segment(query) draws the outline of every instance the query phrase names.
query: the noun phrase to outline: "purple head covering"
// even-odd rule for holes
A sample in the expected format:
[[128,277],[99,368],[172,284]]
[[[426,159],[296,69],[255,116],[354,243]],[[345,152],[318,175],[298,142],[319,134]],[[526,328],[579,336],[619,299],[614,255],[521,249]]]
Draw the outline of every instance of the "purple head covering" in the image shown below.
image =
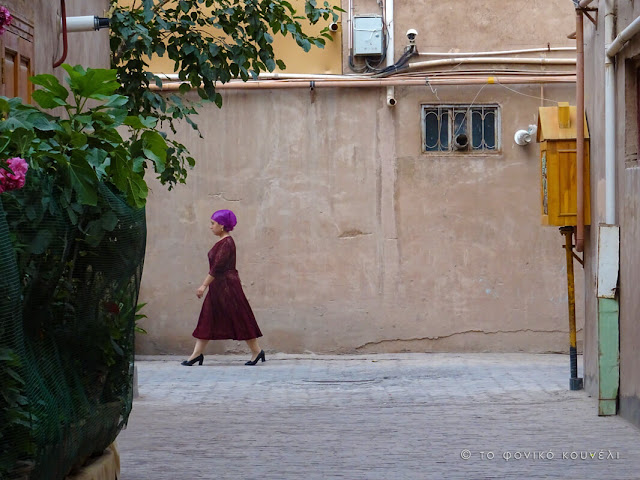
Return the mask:
[[230,210],[223,209],[225,210],[219,210],[213,213],[211,219],[224,227],[226,231],[231,232],[237,223],[237,219],[234,213]]

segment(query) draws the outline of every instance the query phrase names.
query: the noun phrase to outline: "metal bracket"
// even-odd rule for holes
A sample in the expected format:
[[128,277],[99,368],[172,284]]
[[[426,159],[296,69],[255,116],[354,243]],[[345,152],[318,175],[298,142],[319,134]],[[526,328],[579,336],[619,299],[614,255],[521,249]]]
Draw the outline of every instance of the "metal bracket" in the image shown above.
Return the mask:
[[586,17],[597,27],[597,20],[598,12],[596,9],[596,17],[595,19],[586,11],[583,12]]
[[[581,9],[584,15],[597,27],[598,12],[598,8],[585,8]],[[595,19],[588,13],[590,12],[594,12],[595,10]]]
[[574,258],[584,267],[584,260],[579,257],[575,252],[572,252]]
[[310,81],[310,100],[312,104],[315,103],[315,96],[316,98],[315,91],[315,81]]

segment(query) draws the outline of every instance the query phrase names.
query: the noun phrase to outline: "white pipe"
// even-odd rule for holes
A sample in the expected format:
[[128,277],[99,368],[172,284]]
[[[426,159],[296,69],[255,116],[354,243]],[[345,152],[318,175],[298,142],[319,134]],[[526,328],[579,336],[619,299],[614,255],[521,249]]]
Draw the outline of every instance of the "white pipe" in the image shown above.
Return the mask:
[[75,17],[66,17],[66,24],[67,32],[79,32],[96,31],[102,28],[107,28],[109,25],[109,19],[96,16],[75,16]]
[[[386,63],[387,67],[392,66],[395,64],[394,55],[394,4],[393,0],[385,0],[385,17],[387,32],[387,36]],[[396,105],[395,92],[395,86],[387,86],[387,104],[390,108]]]
[[638,17],[628,26],[612,41],[611,45],[607,48],[606,53],[608,57],[614,57],[625,47],[627,42],[639,32],[640,32],[640,17]]
[[572,59],[566,58],[562,59],[532,58],[520,58],[506,57],[502,58],[482,57],[458,57],[454,58],[427,61],[410,63],[408,66],[409,69],[413,69],[438,66],[447,65],[470,64],[524,64],[547,65],[576,65],[576,59]]
[[592,0],[582,0],[579,5],[581,8],[585,8],[586,7],[591,3],[594,1]]
[[421,52],[417,54],[420,56],[428,56],[449,57],[453,56],[462,57],[487,56],[496,55],[517,54],[528,53],[538,53],[564,51],[576,51],[576,47],[550,47],[546,48],[537,48],[513,50],[497,51],[475,52],[459,53],[461,52]]
[[[616,96],[615,85],[615,67],[611,56],[605,55],[605,191],[605,223],[611,225],[615,225],[616,215],[616,175],[615,160],[616,156],[615,143],[616,132],[615,117],[615,100]],[[608,51],[614,38],[614,22],[615,20],[612,5],[612,0],[605,0],[605,51]]]
[[349,0],[348,7],[348,54],[350,58],[353,53],[353,0]]

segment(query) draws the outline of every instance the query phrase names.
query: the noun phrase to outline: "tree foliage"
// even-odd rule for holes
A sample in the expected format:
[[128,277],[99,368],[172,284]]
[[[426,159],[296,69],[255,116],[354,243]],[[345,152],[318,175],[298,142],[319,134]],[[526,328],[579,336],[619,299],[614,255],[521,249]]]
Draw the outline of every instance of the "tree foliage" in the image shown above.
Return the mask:
[[[195,89],[202,101],[214,102],[218,107],[222,107],[222,97],[216,90],[216,84],[238,79],[245,81],[257,77],[259,73],[285,69],[286,65],[276,57],[273,48],[274,35],[290,35],[305,52],[314,47],[324,48],[326,39],[332,40],[326,27],[316,37],[307,35],[303,29],[303,23],[315,24],[322,19],[336,21],[340,10],[326,2],[319,8],[316,0],[306,0],[304,16],[299,15],[287,0],[135,0],[131,7],[119,5],[117,0],[112,0],[111,33],[112,67],[117,70],[117,77],[122,86],[120,93],[130,98],[127,107],[130,115],[158,119],[160,128],[165,127],[176,133],[175,121],[184,120],[199,131],[192,117],[197,113],[197,105],[184,99],[183,95]],[[167,136],[169,146],[163,171],[159,173],[159,180],[170,188],[177,183],[184,183],[188,167],[195,163],[185,146]],[[164,80],[149,69],[151,56],[169,57],[181,81],[180,94],[163,94],[153,88],[162,86]]]
[[[63,66],[68,75],[66,87],[54,75],[44,74],[30,78],[37,87],[32,97],[39,106],[23,104],[21,99],[0,97],[0,169],[17,164],[11,160],[27,160],[29,165],[23,186],[0,193],[0,402],[0,445],[10,445],[9,450],[0,446],[0,478],[15,478],[8,472],[24,464],[39,467],[38,461],[65,448],[56,436],[71,424],[88,426],[98,403],[123,402],[133,353],[133,336],[138,280],[135,274],[144,252],[144,206],[148,190],[143,173],[148,169],[163,173],[167,148],[163,135],[155,129],[157,118],[128,114],[128,98],[117,93],[120,87],[115,70]],[[53,379],[66,386],[64,392],[76,394],[72,417],[57,402],[44,407],[39,401]],[[41,370],[31,366],[26,377],[25,348],[47,367]],[[115,439],[121,411],[112,419]],[[57,468],[72,467],[58,458]],[[88,427],[82,435],[99,435]],[[44,476],[36,478],[55,478],[48,470]],[[92,436],[88,446],[100,439]]]
[[[41,109],[31,105],[23,104],[20,98],[0,98],[0,111],[5,119],[0,124],[0,155],[29,158],[30,170],[50,178],[54,187],[62,192],[62,198],[69,199],[64,206],[72,223],[77,225],[79,212],[86,206],[98,206],[98,184],[104,182],[113,186],[123,194],[131,206],[144,207],[148,190],[143,178],[146,169],[152,167],[159,175],[164,172],[168,146],[163,135],[156,130],[157,118],[140,115],[128,115],[128,98],[117,93],[120,87],[115,70],[99,69],[84,69],[80,66],[72,67],[66,64],[62,67],[67,71],[69,88],[62,85],[54,75],[44,74],[32,77],[30,81],[39,86],[32,96]],[[52,114],[51,109],[64,109],[66,114],[61,117]],[[120,134],[124,129],[129,131],[125,139]]]

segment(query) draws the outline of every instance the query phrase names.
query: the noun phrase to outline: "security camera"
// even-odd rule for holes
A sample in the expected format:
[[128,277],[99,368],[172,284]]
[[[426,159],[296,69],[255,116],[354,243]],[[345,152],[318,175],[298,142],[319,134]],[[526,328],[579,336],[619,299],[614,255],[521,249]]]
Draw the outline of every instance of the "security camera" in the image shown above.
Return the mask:
[[417,30],[413,29],[409,29],[406,33],[407,39],[409,40],[409,44],[413,45],[415,44],[415,40],[418,34]]

